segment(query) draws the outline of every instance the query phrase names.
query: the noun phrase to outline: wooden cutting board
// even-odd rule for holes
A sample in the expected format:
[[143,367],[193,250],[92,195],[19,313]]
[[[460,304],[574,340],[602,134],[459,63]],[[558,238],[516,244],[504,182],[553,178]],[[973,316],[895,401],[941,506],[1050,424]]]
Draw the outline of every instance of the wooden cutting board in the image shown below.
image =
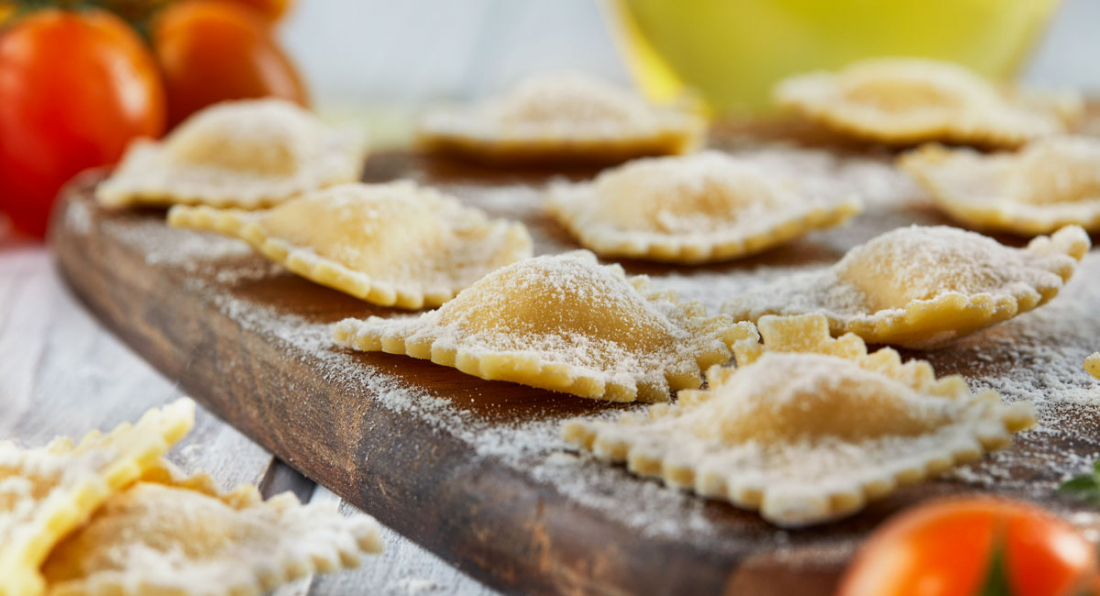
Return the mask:
[[[1100,450],[1100,385],[1080,369],[1085,355],[1100,348],[1100,253],[1091,253],[1061,296],[1042,309],[927,355],[941,373],[962,373],[977,387],[994,387],[1010,399],[1036,400],[1042,428],[1020,435],[1013,447],[939,480],[909,487],[848,520],[802,530],[779,530],[752,513],[673,490],[571,451],[557,436],[560,421],[579,415],[609,415],[638,406],[606,404],[505,383],[487,382],[432,363],[394,355],[355,353],[332,345],[328,325],[345,317],[402,314],[366,304],[297,277],[253,254],[243,243],[208,234],[166,228],[163,211],[105,212],[91,201],[91,190],[103,174],[91,171],[70,186],[55,215],[52,238],[58,265],[73,290],[99,319],[185,391],[298,470],[480,580],[513,594],[828,594],[861,539],[887,516],[919,501],[944,494],[995,493],[1041,502],[1086,529],[1100,530],[1100,510],[1057,496],[1053,488],[1066,475],[1083,471]],[[681,268],[624,262],[629,272],[650,274],[658,287],[671,287],[714,308],[741,287],[834,262],[849,248],[900,225],[945,223],[904,177],[888,168],[889,154],[845,149],[840,156],[772,147],[763,157],[868,193],[867,212],[846,228],[812,235],[788,247],[730,264]],[[370,157],[364,179],[378,182],[404,177],[436,185],[497,216],[521,220],[530,228],[539,255],[578,248],[562,229],[539,215],[539,190],[551,177],[545,173],[500,173],[396,152]],[[792,136],[782,126],[766,136]],[[810,146],[822,140],[798,133]],[[743,143],[728,141],[727,149],[744,149]],[[576,179],[593,172],[569,172]]]

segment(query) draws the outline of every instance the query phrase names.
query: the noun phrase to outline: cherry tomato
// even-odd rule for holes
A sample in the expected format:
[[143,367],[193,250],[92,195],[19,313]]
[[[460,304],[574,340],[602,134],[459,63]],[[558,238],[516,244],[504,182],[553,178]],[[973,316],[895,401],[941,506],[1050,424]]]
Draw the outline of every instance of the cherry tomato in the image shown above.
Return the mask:
[[169,7],[158,16],[153,29],[154,49],[162,70],[168,98],[169,123],[172,127],[194,112],[214,103],[226,100],[265,97],[280,97],[303,105],[307,104],[306,92],[296,69],[274,40],[265,20],[252,10],[233,3],[207,0],[188,0]]
[[902,513],[890,520],[872,536],[859,552],[842,580],[838,596],[977,596],[981,594],[1002,594],[1017,596],[1075,596],[1088,593],[1095,584],[1097,571],[1096,553],[1092,545],[1065,522],[1030,504],[990,498],[968,498],[935,502]]
[[51,9],[37,12],[17,22],[0,33],[0,210],[7,213],[18,230],[40,237],[45,234],[50,209],[60,187],[82,169],[117,162],[130,140],[139,136],[157,137],[163,132],[165,116],[164,94],[154,60],[133,30],[122,20],[100,9],[78,12]]

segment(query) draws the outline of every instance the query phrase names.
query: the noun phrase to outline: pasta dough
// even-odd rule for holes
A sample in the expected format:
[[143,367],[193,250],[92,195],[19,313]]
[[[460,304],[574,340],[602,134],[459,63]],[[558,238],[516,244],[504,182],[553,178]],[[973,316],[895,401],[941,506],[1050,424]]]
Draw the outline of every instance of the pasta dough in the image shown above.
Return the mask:
[[615,401],[667,401],[670,390],[700,386],[703,367],[728,361],[731,341],[756,334],[751,324],[735,325],[726,317],[707,318],[701,303],[680,304],[673,293],[651,291],[646,277],[627,278],[620,266],[600,266],[591,252],[578,252],[528,259],[493,272],[438,309],[414,319],[347,319],[337,324],[334,334],[339,343],[364,351],[382,351],[430,360],[485,379],[510,381],[591,398]]
[[972,394],[961,376],[936,379],[930,364],[920,361],[902,362],[897,352],[888,348],[868,354],[862,341],[851,334],[832,340],[827,319],[819,315],[788,318],[764,317],[758,325],[764,344],[748,338],[733,345],[738,368],[713,367],[708,373],[709,389],[680,391],[677,405],[658,404],[644,414],[627,414],[617,421],[586,419],[568,421],[562,434],[570,442],[610,462],[624,462],[634,474],[662,477],[668,485],[690,489],[705,497],[726,500],[739,507],[760,511],[765,520],[784,526],[805,526],[847,516],[902,486],[980,457],[983,451],[1008,446],[1011,433],[1034,424],[1030,403],[1004,404],[994,391]]
[[636,96],[587,75],[567,73],[536,77],[524,81],[504,96],[467,107],[440,109],[428,113],[420,123],[418,134],[421,145],[429,151],[456,155],[496,165],[554,162],[621,162],[638,156],[688,153],[702,144],[706,125],[700,118],[678,111],[655,108]]
[[267,210],[254,211],[178,206],[169,211],[168,221],[171,226],[214,231],[245,240],[269,258],[308,279],[376,304],[411,309],[440,305],[490,271],[531,255],[532,241],[521,223],[489,219],[479,210],[464,206],[452,197],[407,182],[373,185],[351,184],[315,191]]
[[991,146],[1017,147],[1035,138],[1065,132],[1068,123],[1078,118],[1084,109],[1079,95],[1000,90],[975,74],[956,64],[916,58],[875,58],[854,63],[838,73],[818,72],[788,78],[777,86],[775,95],[778,103],[804,117],[846,134],[871,141],[903,145],[934,141]]
[[222,494],[205,472],[187,477],[160,456],[192,428],[195,403],[185,398],[161,409],[148,411],[135,425],[123,424],[107,435],[92,431],[78,445],[60,437],[44,448],[22,449],[9,442],[0,443],[0,592],[8,596],[48,596],[173,594],[201,596],[245,596],[267,591],[296,577],[356,565],[361,553],[382,551],[378,524],[367,515],[343,516],[333,507],[300,504],[290,492],[264,502],[255,486],[245,486]]
[[88,519],[96,509],[114,493],[138,479],[145,470],[156,465],[158,458],[189,431],[194,422],[194,402],[185,398],[161,409],[150,410],[134,425],[124,424],[105,435],[93,431],[76,445],[66,439],[59,439],[42,448],[22,449],[9,442],[0,442],[0,589],[7,596],[38,596],[45,592],[45,583],[38,570],[52,548],[70,532]]
[[1100,140],[1086,137],[1060,136],[1035,141],[1018,153],[987,155],[967,149],[951,150],[935,145],[926,146],[899,159],[899,166],[912,175],[926,188],[939,207],[956,220],[973,227],[1030,235],[1052,232],[1066,225],[1079,225],[1090,231],[1100,231]]
[[372,518],[359,514],[345,518],[333,507],[300,504],[291,492],[264,501],[254,486],[243,486],[229,493],[219,493],[207,475],[184,478],[164,461],[138,483],[108,499],[89,521],[56,547],[42,568],[50,587],[50,596],[76,596],[100,594],[131,595],[165,593],[198,596],[243,596],[269,591],[300,576],[358,565],[360,552],[377,553],[383,550],[378,525]]
[[114,174],[96,188],[96,197],[101,204],[112,207],[143,205],[197,204],[254,209],[277,204],[302,192],[358,180],[366,154],[366,144],[362,134],[326,128],[308,112],[284,100],[264,99],[220,103],[205,109],[186,120],[162,141],[138,140],[129,148]]
[[812,195],[793,180],[769,171],[765,167],[722,153],[709,151],[689,156],[638,160],[602,173],[592,183],[560,184],[549,190],[545,209],[587,247],[601,255],[685,263],[702,263],[747,256],[790,241],[814,230],[842,225],[862,209],[855,198]]
[[739,320],[756,320],[767,314],[824,313],[835,334],[851,332],[872,343],[883,343],[915,348],[932,348],[1018,315],[1051,300],[1073,274],[1077,263],[1091,247],[1088,235],[1079,227],[1069,226],[1048,237],[1037,237],[1024,249],[1008,248],[985,236],[955,228],[914,226],[889,232],[851,250],[840,262],[828,269],[796,275],[751,289],[728,301],[721,310]]

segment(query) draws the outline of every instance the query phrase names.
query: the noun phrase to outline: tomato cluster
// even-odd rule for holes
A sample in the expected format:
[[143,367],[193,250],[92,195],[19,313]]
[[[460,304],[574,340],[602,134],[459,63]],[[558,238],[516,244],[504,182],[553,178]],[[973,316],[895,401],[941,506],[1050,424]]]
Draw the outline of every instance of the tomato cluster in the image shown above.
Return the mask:
[[18,231],[43,238],[52,204],[60,187],[82,169],[115,163],[134,137],[157,137],[198,109],[218,101],[254,97],[277,96],[305,105],[308,101],[301,77],[273,37],[272,25],[286,10],[290,0],[129,0],[153,9],[140,26],[107,9],[113,6],[72,8],[64,2],[20,15],[15,4],[0,2],[0,207]]

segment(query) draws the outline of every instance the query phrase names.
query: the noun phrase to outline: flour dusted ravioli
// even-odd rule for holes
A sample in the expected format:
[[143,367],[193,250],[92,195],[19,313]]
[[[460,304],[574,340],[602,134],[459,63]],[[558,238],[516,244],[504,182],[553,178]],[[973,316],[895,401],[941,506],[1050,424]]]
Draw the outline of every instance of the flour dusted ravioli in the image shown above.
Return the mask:
[[927,141],[941,141],[989,146],[1017,147],[1034,138],[1065,132],[1068,123],[1081,115],[1083,103],[1077,95],[1001,90],[964,68],[953,63],[913,58],[877,58],[858,62],[837,73],[819,72],[795,76],[782,81],[776,88],[776,98],[779,104],[807,118],[847,134],[874,141],[892,144],[911,144]]
[[185,121],[162,141],[140,140],[131,146],[113,175],[97,187],[96,196],[101,204],[115,207],[139,205],[201,204],[252,209],[276,204],[302,192],[358,180],[366,153],[366,145],[362,134],[330,129],[305,110],[283,100],[264,99],[220,103],[203,110]]
[[343,516],[333,507],[300,504],[291,492],[264,501],[255,487],[245,485],[229,493],[220,493],[206,474],[185,478],[164,462],[134,485],[108,499],[89,521],[58,545],[41,568],[52,596],[175,594],[194,596],[243,596],[269,591],[281,584],[311,573],[332,571],[357,565],[361,553],[381,553],[382,546],[377,523],[367,515]]
[[76,445],[66,439],[59,439],[42,448],[22,449],[9,442],[0,442],[0,592],[8,596],[36,596],[44,593],[45,583],[38,570],[50,551],[65,535],[84,522],[111,495],[139,478],[145,470],[156,465],[159,457],[188,432],[194,421],[194,403],[188,399],[182,399],[160,410],[150,410],[134,425],[124,424],[105,435],[93,431]]
[[860,211],[860,203],[852,197],[817,196],[800,187],[796,181],[770,171],[766,167],[719,152],[708,151],[689,156],[642,159],[602,173],[591,183],[555,185],[546,198],[546,210],[586,246],[601,255],[686,263],[710,262],[750,255],[790,241],[811,231],[843,224]]
[[251,211],[182,206],[171,208],[167,219],[171,226],[214,231],[243,239],[271,259],[306,278],[376,304],[413,309],[440,305],[492,270],[530,256],[533,246],[525,227],[520,223],[489,219],[485,214],[435,190],[418,187],[409,181],[374,185],[348,184],[311,192],[267,210]]
[[1087,357],[1084,363],[1084,367],[1087,372],[1098,379],[1100,379],[1100,352],[1096,352]]
[[927,227],[913,226],[889,232],[853,249],[832,268],[792,276],[747,291],[727,302],[721,310],[739,320],[756,320],[768,314],[824,313],[836,334],[851,332],[872,343],[891,344],[914,348],[935,347],[1026,312],[1052,299],[1074,272],[1076,265],[1090,247],[1089,237],[1080,227],[1069,226],[1050,236],[1037,237],[1024,249],[1009,248],[979,234],[945,226]]
[[751,324],[734,325],[727,317],[706,318],[703,305],[696,303],[680,304],[673,293],[652,291],[645,276],[627,278],[620,266],[601,266],[587,250],[561,255],[532,258],[495,271],[440,308],[414,319],[346,319],[335,326],[335,337],[340,343],[365,351],[382,351],[425,359],[486,379],[509,381],[586,397],[614,401],[667,401],[671,390],[700,386],[702,367],[729,361],[728,345],[737,339],[756,335]]
[[1079,225],[1090,231],[1100,231],[1100,139],[1072,136],[1057,136],[1032,142],[1018,153],[986,155],[967,149],[953,151],[936,145],[926,146],[899,159],[900,167],[915,177],[929,192],[940,208],[958,221],[974,227],[1030,235],[1052,232],[1066,225]]
[[1010,433],[1034,424],[1030,403],[1004,404],[994,391],[972,394],[963,378],[954,376],[937,379],[930,365],[922,360],[902,363],[897,351],[887,348],[868,354],[862,341],[851,334],[832,340],[827,319],[819,315],[787,318],[764,317],[758,326],[765,344],[747,340],[734,344],[737,368],[713,367],[708,373],[709,389],[680,391],[677,405],[653,405],[646,414],[629,414],[616,421],[585,419],[569,421],[563,427],[564,438],[604,460],[625,463],[633,473],[664,478],[665,483],[757,511],[770,522],[784,526],[804,526],[847,516],[902,486],[979,458],[984,450],[1001,448],[1010,444]]
[[418,132],[420,143],[429,151],[452,154],[494,164],[553,162],[620,162],[634,157],[687,153],[702,144],[705,126],[700,118],[682,112],[650,106],[643,99],[600,80],[586,75],[566,73],[532,78],[522,82],[508,94],[472,106],[434,110],[423,117]]

